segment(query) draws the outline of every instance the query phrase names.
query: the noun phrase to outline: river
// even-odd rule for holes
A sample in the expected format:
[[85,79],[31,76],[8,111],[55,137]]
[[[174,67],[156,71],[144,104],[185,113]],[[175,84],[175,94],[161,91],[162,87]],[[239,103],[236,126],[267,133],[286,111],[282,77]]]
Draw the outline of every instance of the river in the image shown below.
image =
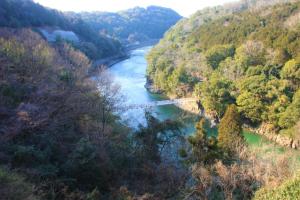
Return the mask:
[[[131,51],[129,58],[112,66],[112,67],[108,69],[114,78],[115,82],[121,86],[121,92],[125,97],[127,104],[142,104],[154,101],[166,99],[164,96],[150,93],[145,89],[146,79],[146,73],[147,63],[145,57],[147,53],[151,50],[151,46],[141,48]],[[185,135],[191,135],[194,131],[194,126],[197,116],[193,115],[186,116],[186,112],[173,105],[169,105],[165,106],[160,106],[156,107],[149,111],[156,117],[161,120],[170,119],[178,119],[184,115],[187,120],[185,121],[186,126],[183,130]],[[286,149],[273,144],[260,136],[246,131],[244,131],[244,136],[248,144],[252,147],[263,149],[267,146],[269,147],[264,150],[264,152],[269,152],[270,148],[275,151],[283,153]],[[137,128],[139,124],[145,125],[145,118],[143,109],[136,109],[127,111],[121,114],[122,120],[134,128]],[[217,128],[210,128],[208,125],[207,129],[210,135],[217,135]],[[299,160],[299,151],[295,154]]]
[[[113,75],[115,82],[121,86],[121,91],[125,98],[127,105],[134,104],[143,104],[155,101],[166,99],[163,95],[153,94],[149,92],[145,89],[146,79],[146,73],[147,63],[145,58],[146,54],[151,50],[151,46],[141,48],[131,51],[129,58],[123,61],[116,64],[109,68],[109,72]],[[161,120],[168,119],[176,119],[181,116],[185,113],[180,109],[173,105],[169,105],[165,106],[159,106],[147,111],[152,113],[156,117]],[[132,109],[134,110],[129,110],[122,114],[123,121],[125,121],[133,127],[137,127],[140,123],[141,124],[145,125],[144,109]],[[189,130],[192,130],[192,127],[188,127]]]

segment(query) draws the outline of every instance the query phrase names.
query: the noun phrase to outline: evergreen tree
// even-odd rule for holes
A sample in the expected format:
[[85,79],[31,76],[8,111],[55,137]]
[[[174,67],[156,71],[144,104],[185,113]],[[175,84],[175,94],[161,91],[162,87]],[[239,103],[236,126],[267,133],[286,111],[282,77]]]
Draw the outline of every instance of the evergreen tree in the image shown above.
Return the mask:
[[227,109],[225,114],[221,121],[219,126],[218,139],[218,146],[225,150],[230,152],[230,151],[234,150],[235,147],[242,142],[243,138],[241,132],[242,134],[242,129],[240,117],[236,106],[234,105],[229,105]]
[[214,137],[208,137],[207,131],[205,129],[205,119],[201,118],[199,122],[195,125],[196,131],[194,135],[189,137],[188,140],[192,147],[192,153],[195,160],[199,162],[209,163],[213,161],[217,158],[218,155],[217,151],[216,140]]

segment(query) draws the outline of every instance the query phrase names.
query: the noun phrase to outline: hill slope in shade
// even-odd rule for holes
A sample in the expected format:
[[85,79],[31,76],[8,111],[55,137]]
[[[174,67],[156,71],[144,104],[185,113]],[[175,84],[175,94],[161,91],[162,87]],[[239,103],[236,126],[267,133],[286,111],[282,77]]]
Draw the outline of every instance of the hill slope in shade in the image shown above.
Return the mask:
[[53,9],[49,9],[37,4],[30,0],[0,0],[0,27],[23,28],[27,27],[32,28],[43,28],[52,29],[58,31],[67,31],[72,32],[78,36],[80,43],[73,45],[78,49],[84,52],[89,58],[94,59],[98,59],[107,57],[122,53],[121,45],[118,41],[106,36],[98,34],[97,32],[80,18],[74,18],[67,16],[63,13]]
[[68,13],[68,15],[82,18],[82,19],[97,31],[100,32],[104,35],[109,35],[120,40],[124,44],[130,44],[144,42],[148,40],[158,39],[162,38],[165,32],[179,20],[182,19],[180,15],[174,11],[170,9],[156,6],[150,6],[146,8],[137,7],[115,13],[105,12],[92,12],[72,13]]

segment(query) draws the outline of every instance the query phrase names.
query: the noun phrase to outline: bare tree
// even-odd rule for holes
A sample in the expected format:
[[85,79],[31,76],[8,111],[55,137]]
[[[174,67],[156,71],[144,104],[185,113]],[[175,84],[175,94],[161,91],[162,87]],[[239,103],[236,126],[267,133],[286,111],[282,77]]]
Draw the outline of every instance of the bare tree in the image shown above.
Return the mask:
[[106,128],[107,123],[111,116],[111,113],[115,113],[119,111],[121,109],[121,105],[124,101],[124,97],[121,93],[120,89],[120,85],[116,84],[114,81],[113,77],[107,70],[104,66],[101,66],[98,71],[97,76],[95,76],[95,79],[99,93],[101,97],[101,104],[96,108],[100,109],[101,115],[102,130],[101,128],[102,133],[104,133]]

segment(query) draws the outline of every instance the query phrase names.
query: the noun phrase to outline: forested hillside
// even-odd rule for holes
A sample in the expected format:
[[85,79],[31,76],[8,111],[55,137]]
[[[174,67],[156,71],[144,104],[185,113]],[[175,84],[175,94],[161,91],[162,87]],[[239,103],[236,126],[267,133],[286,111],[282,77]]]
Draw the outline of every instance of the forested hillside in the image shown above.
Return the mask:
[[178,21],[182,17],[177,13],[171,9],[155,6],[149,6],[148,8],[144,8],[138,7],[122,11],[116,13],[102,12],[90,12],[92,13],[85,12],[76,14],[74,13],[68,13],[72,16],[76,16],[81,18],[92,27],[96,30],[104,35],[109,35],[120,40],[124,44],[131,44],[137,42],[144,42],[153,39],[158,39],[162,38],[165,32]]
[[300,28],[299,24],[300,8],[300,2],[283,3],[288,1],[257,1],[245,1],[220,7],[206,9],[198,12],[189,19],[182,20],[168,32],[158,45],[153,48],[148,57],[149,64],[148,69],[148,78],[153,90],[166,93],[171,96],[189,96],[193,95],[199,97],[208,115],[216,119],[221,119],[225,112],[227,106],[234,103],[242,115],[244,123],[254,126],[265,123],[270,129],[293,138],[299,138],[300,98],[300,53]]
[[[145,122],[132,129],[122,117],[130,108],[125,97],[107,69],[98,67],[92,79],[88,73],[94,59],[105,58],[123,53],[119,39],[125,44],[160,38],[170,26],[180,19],[179,15],[171,10],[153,6],[146,9],[136,8],[115,14],[109,13],[63,13],[43,7],[30,0],[0,0],[0,199],[15,200],[100,200],[150,200],[175,199],[196,200],[200,199],[229,200],[299,199],[299,184],[300,154],[299,150],[280,147],[248,131],[265,125],[276,137],[284,136],[300,142],[300,2],[295,0],[248,0],[199,11],[190,18],[180,20],[152,50],[148,56],[149,65],[147,72],[149,89],[174,97],[193,96],[200,100],[197,104],[205,117],[188,113],[171,106],[163,108],[161,113],[147,109],[142,111]],[[146,66],[142,55],[132,55],[136,62],[128,62],[129,70],[122,70],[127,65],[121,65],[121,73],[144,80],[143,74],[134,70],[135,66]],[[79,38],[79,43],[59,37],[50,42],[40,30],[55,30],[73,33]],[[141,88],[143,84],[126,79],[124,83],[130,87],[134,84]],[[213,118],[218,122],[215,128],[206,118]],[[141,93],[131,92],[134,99]],[[165,98],[154,94],[156,100]]]
[[[179,192],[179,187],[184,181],[185,171],[179,171],[174,165],[161,162],[161,146],[165,146],[169,134],[179,135],[180,123],[169,121],[160,121],[146,113],[147,124],[140,126],[138,130],[133,130],[120,121],[119,113],[124,112],[123,102],[124,98],[120,92],[120,88],[113,80],[104,68],[95,73],[95,78],[91,79],[88,73],[93,59],[103,58],[123,53],[120,43],[116,40],[98,33],[89,25],[79,18],[67,16],[63,13],[43,7],[30,0],[0,0],[0,199],[12,199],[17,200],[34,199],[83,200],[145,198],[165,198]],[[80,39],[77,43],[58,37],[54,41],[50,41],[41,30],[56,30],[67,33],[74,33]]]
[[110,75],[104,69],[100,70],[95,80],[91,80],[87,73],[91,63],[86,56],[63,41],[50,45],[38,34],[29,29],[22,29],[0,28],[0,191],[1,199],[14,199],[18,200],[31,199],[87,199],[91,200],[106,199],[122,199],[141,196],[147,193],[154,194],[161,198],[177,193],[180,185],[184,181],[182,172],[178,171],[174,166],[161,162],[160,151],[160,146],[165,145],[167,134],[174,133],[179,133],[179,124],[171,121],[159,121],[147,113],[147,124],[138,130],[132,130],[119,121],[119,113],[123,111],[122,105],[123,99],[118,86],[113,81]]
[[80,38],[80,43],[76,44],[73,44],[74,47],[84,52],[89,58],[93,59],[97,59],[116,55],[122,53],[121,45],[118,41],[100,34],[91,27],[80,18],[74,18],[67,16],[63,13],[55,10],[46,8],[40,5],[35,3],[31,0],[0,0],[0,27],[6,27],[19,28],[23,27],[32,28],[49,28],[68,31],[72,31]]

